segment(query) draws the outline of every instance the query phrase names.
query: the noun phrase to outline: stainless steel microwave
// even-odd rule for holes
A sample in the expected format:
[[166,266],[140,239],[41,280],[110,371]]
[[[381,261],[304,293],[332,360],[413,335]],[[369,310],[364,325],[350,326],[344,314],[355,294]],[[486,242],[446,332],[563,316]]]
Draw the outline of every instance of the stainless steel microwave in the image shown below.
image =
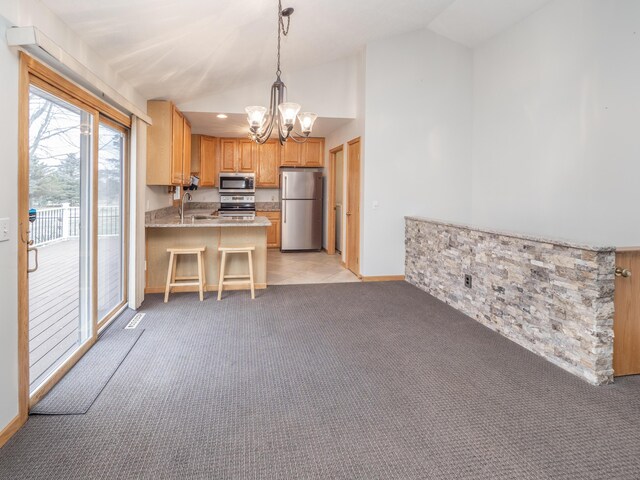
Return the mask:
[[255,193],[255,173],[219,173],[219,194],[238,194]]

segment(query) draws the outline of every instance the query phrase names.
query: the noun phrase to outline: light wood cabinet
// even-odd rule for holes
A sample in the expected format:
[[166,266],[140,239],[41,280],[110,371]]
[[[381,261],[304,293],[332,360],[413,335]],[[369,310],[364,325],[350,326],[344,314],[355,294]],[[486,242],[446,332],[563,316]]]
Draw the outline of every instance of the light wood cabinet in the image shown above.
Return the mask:
[[324,164],[324,138],[310,138],[304,143],[297,143],[292,140],[287,141],[281,150],[281,165],[291,167],[322,167]]
[[298,167],[322,167],[324,163],[324,138],[309,138],[303,145],[290,140],[282,147],[277,139],[271,139],[261,145],[254,142],[247,138],[221,138],[219,142],[218,154],[219,172],[256,172],[256,188],[279,188],[279,166]]
[[302,156],[301,160],[302,166],[309,167],[322,167],[324,164],[324,138],[310,138],[302,145]]
[[278,140],[269,140],[261,145],[257,145],[256,166],[256,181],[257,187],[268,188],[279,188],[279,156],[280,146]]
[[289,140],[281,148],[281,166],[297,167],[301,166],[302,149],[302,145]]
[[272,225],[269,227],[267,227],[267,248],[280,248],[281,244],[281,213],[278,211],[258,211],[256,215],[267,217],[271,221]]
[[181,185],[183,180],[182,175],[183,171],[182,167],[184,144],[184,121],[178,110],[174,106],[172,113],[172,150],[171,173],[171,185]]
[[220,172],[232,173],[237,172],[245,172],[250,173],[256,171],[256,144],[249,139],[227,138],[220,139]]
[[237,162],[236,171],[250,173],[255,172],[256,168],[257,144],[249,139],[238,139],[238,144],[237,151],[238,155]]
[[198,175],[200,181],[199,186],[204,187],[215,187],[217,182],[217,177],[216,173],[217,169],[216,155],[217,151],[217,139],[213,137],[202,135],[191,135],[191,146],[192,150],[191,159],[191,172]]
[[147,185],[186,185],[190,184],[191,134],[191,125],[171,101],[149,101],[147,107],[148,113],[153,121],[153,125],[149,127],[147,134]]
[[183,150],[182,173],[182,185],[191,185],[191,160],[192,156],[191,139],[191,126],[187,119],[183,117]]
[[220,140],[220,172],[236,172],[237,147],[238,139],[226,139],[224,138]]
[[241,138],[221,138],[219,142],[218,154],[219,164],[219,172],[227,173],[236,172],[256,173],[256,188],[278,188],[279,182],[280,146],[278,140],[268,140],[264,145],[257,144],[249,139]]

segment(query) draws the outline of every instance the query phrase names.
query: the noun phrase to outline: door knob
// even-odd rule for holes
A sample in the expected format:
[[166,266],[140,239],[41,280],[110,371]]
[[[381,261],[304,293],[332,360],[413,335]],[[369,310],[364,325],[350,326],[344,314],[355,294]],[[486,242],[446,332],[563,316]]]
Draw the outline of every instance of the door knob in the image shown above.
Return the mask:
[[620,267],[616,267],[615,272],[615,276],[620,277],[630,277],[631,275],[631,270],[624,268]]
[[347,216],[351,216],[351,213],[349,212],[346,213]]

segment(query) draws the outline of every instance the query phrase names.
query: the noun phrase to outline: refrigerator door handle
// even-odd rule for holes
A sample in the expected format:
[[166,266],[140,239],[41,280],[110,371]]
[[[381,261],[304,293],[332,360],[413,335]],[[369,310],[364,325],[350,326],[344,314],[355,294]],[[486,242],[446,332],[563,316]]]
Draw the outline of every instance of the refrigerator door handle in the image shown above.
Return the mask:
[[287,211],[286,204],[287,206],[287,202],[286,200],[282,202],[283,212],[283,223],[286,223],[287,221]]
[[284,198],[286,199],[288,198],[287,189],[287,175],[285,174],[283,174],[283,179],[284,185],[283,190]]

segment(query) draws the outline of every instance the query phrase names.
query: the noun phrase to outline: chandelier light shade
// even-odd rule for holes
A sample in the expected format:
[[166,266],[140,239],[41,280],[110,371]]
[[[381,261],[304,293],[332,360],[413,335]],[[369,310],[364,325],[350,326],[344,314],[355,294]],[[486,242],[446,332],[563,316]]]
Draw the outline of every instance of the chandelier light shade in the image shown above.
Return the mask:
[[267,109],[261,106],[250,106],[245,108],[247,115],[247,119],[251,128],[260,129],[264,122]]
[[309,134],[311,131],[316,120],[318,116],[317,114],[310,112],[305,112],[298,115],[298,117],[302,130],[302,134]]
[[[289,31],[290,18],[293,13],[293,8],[282,9],[281,0],[278,0],[278,25],[277,58],[276,79],[271,88],[269,107],[257,106],[249,106],[245,108],[247,115],[247,121],[249,125],[249,137],[257,143],[262,144],[267,142],[276,127],[280,143],[284,145],[288,139],[301,143],[305,142],[312,130],[317,114],[310,112],[299,113],[301,108],[299,104],[286,101],[286,86],[281,79],[280,57],[281,45],[281,36],[287,36]],[[295,130],[296,118],[300,125],[300,132]]]
[[287,128],[292,127],[295,123],[296,118],[301,106],[295,103],[288,102],[286,103],[280,103],[278,107],[281,117],[283,125]]

